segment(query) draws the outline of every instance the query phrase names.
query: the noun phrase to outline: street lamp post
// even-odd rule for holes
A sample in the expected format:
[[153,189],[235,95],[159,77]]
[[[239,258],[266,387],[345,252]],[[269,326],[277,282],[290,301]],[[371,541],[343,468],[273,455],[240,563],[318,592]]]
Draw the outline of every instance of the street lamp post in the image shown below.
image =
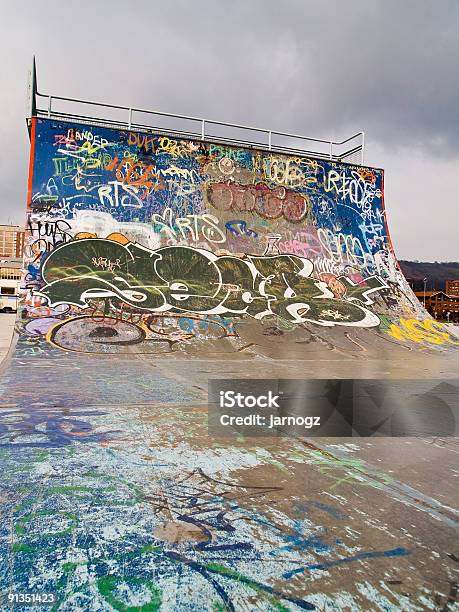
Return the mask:
[[423,281],[424,285],[424,294],[423,298],[424,308],[426,307],[426,291],[427,277],[424,277]]

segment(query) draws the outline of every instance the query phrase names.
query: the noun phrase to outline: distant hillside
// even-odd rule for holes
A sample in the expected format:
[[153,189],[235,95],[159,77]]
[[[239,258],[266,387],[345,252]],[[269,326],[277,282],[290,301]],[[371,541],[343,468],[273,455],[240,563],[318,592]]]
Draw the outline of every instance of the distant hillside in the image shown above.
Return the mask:
[[427,276],[426,290],[445,290],[445,280],[450,279],[459,279],[459,262],[443,262],[439,263],[399,260],[400,265],[405,276],[409,281],[413,281],[412,285],[416,291],[422,291],[424,287],[423,280]]

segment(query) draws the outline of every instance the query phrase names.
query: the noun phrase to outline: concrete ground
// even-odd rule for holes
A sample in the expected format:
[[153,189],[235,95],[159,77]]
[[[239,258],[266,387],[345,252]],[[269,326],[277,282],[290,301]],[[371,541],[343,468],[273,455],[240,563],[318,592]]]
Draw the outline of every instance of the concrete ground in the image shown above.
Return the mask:
[[[459,351],[432,353],[387,353],[381,361],[352,358],[328,360],[326,352],[314,361],[243,357],[236,360],[179,358],[169,359],[148,355],[88,355],[52,350],[42,355],[34,344],[24,344],[9,361],[0,385],[0,593],[50,593],[56,602],[39,609],[71,611],[264,611],[299,610],[342,611],[452,611],[458,609],[459,538],[458,529],[458,438],[308,438],[304,436],[271,438],[220,438],[209,435],[207,424],[207,384],[208,378],[348,376],[428,377],[433,374],[450,380],[459,370]],[[14,317],[0,314],[5,339],[10,334]],[[13,610],[3,598],[0,609]],[[32,609],[20,604],[14,610]]]
[[6,355],[9,349],[12,337],[14,327],[14,323],[16,318],[16,314],[4,313],[0,312],[0,364]]

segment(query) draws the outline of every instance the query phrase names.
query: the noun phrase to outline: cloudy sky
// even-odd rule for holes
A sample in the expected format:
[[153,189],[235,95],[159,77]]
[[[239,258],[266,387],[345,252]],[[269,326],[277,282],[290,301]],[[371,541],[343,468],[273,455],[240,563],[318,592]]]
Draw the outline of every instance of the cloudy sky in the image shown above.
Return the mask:
[[0,46],[2,61],[0,73],[0,185],[0,222],[24,222],[29,142],[25,124],[27,75],[33,54],[37,57],[39,91],[210,118],[325,138],[341,139],[363,129],[367,139],[366,163],[386,169],[386,204],[392,237],[398,258],[434,261],[459,260],[459,201],[456,189],[459,180],[459,0],[227,0],[81,0],[77,2],[1,0]]

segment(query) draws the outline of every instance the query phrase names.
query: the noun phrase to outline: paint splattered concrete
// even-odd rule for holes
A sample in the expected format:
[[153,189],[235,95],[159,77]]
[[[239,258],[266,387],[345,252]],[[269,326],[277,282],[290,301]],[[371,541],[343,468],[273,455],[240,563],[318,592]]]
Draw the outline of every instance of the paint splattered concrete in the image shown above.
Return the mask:
[[0,313],[0,364],[6,356],[10,347],[16,316],[15,314]]
[[[425,610],[454,609],[458,560],[457,541],[457,443],[455,439],[303,440],[288,438],[231,441],[208,438],[206,392],[196,368],[203,379],[214,366],[203,362],[187,369],[174,367],[174,363],[71,355],[54,370],[54,360],[37,360],[25,369],[20,358],[14,357],[4,378],[0,413],[1,509],[0,580],[3,591],[55,593],[59,610]],[[247,376],[252,362],[244,361]]]

